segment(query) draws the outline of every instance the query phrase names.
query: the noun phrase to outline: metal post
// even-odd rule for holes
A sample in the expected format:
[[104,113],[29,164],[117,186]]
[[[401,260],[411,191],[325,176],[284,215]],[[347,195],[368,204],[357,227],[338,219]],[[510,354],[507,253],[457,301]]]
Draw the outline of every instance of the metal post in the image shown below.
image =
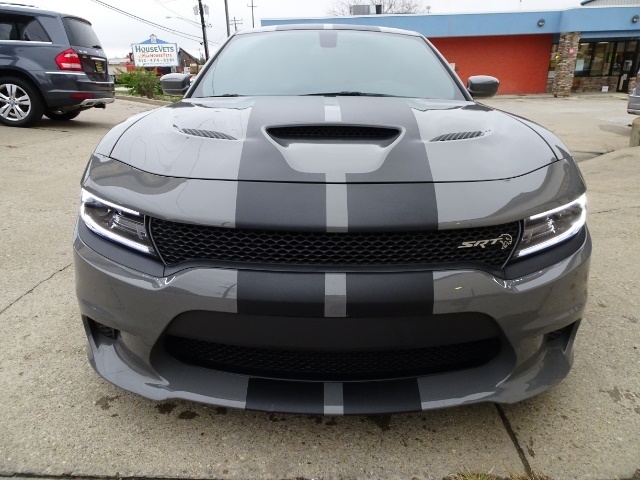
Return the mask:
[[230,21],[230,23],[233,23],[235,31],[237,32],[238,30],[238,25],[240,25],[242,24],[242,20],[240,19],[237,20],[234,15],[233,20]]
[[207,37],[206,26],[204,16],[204,11],[202,3],[202,0],[198,0],[199,11],[200,15],[201,22],[203,35],[203,39],[205,55],[205,59],[208,60],[209,58],[208,42]]
[[230,28],[229,15],[228,4],[228,0],[224,0],[225,9],[226,25],[227,35],[229,38],[230,34]]
[[246,6],[250,8],[251,8],[252,14],[252,28],[255,28],[254,17],[254,9],[258,6],[254,5],[254,4],[253,0],[251,0],[251,4]]

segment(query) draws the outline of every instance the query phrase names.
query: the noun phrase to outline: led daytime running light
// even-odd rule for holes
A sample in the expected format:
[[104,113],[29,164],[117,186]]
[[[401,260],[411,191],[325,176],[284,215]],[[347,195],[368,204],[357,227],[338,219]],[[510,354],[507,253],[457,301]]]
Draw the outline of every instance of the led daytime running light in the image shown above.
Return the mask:
[[[545,212],[531,216],[525,220],[525,230],[520,241],[520,246],[516,253],[515,257],[522,257],[548,248],[564,241],[576,235],[585,224],[587,211],[586,206],[586,194],[584,194],[572,202]],[[549,239],[535,244],[529,247],[523,245],[527,236],[527,229],[530,229],[531,235],[528,241],[531,241],[532,236],[536,234],[536,230],[543,231],[543,228],[536,228],[535,222],[541,219],[548,219],[549,227]],[[572,220],[570,227],[560,233],[556,233],[555,228],[556,223],[560,223],[563,219],[553,219],[552,217],[557,214],[569,211],[577,207],[581,210],[578,217]],[[528,227],[528,223],[534,224]]]
[[[120,206],[96,196],[83,189],[82,188],[81,198],[80,217],[88,228],[95,233],[130,248],[149,254],[156,254],[150,243],[148,244],[127,238],[126,234],[134,235],[133,231],[137,231],[138,238],[142,231],[148,240],[148,236],[144,224],[144,217],[137,211]],[[112,228],[106,228],[105,225],[98,223],[89,211],[91,206],[107,208],[113,211],[111,214],[113,218]],[[135,217],[139,217],[139,221],[128,219],[120,219],[121,214],[127,214]],[[134,227],[134,223],[142,224],[142,228],[138,230]],[[108,209],[104,214],[109,215]]]

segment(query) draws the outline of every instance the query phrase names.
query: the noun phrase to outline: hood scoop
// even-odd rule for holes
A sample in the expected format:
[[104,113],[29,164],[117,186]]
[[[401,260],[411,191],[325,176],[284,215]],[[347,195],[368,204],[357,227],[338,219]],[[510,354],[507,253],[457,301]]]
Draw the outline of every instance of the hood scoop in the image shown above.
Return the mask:
[[230,135],[224,133],[211,130],[191,129],[181,129],[177,127],[176,128],[178,131],[184,134],[201,137],[217,139],[224,140],[237,140],[236,138]]
[[398,137],[401,132],[395,128],[366,126],[340,125],[299,125],[295,126],[270,127],[266,129],[267,133],[276,141],[280,143],[326,141],[382,143],[388,143]]
[[461,132],[451,133],[440,135],[430,140],[430,142],[442,142],[462,140],[477,138],[489,133],[488,131],[483,132],[481,131],[471,131],[469,132]]
[[340,125],[299,125],[301,126],[271,127],[264,129],[265,135],[281,153],[291,168],[302,173],[321,173],[326,175],[326,181],[341,183],[346,181],[345,174],[372,172],[380,168],[389,152],[404,136],[406,132],[397,128]]

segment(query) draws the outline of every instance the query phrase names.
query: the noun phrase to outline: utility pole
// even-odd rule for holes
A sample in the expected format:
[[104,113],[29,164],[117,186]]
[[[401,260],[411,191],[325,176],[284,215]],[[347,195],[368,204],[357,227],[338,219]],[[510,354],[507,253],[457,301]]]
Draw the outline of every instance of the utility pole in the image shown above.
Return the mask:
[[225,9],[226,25],[227,37],[231,36],[230,35],[230,28],[229,15],[228,4],[228,0],[224,0]]
[[254,9],[258,6],[254,5],[254,0],[251,0],[251,4],[246,6],[250,8],[251,8],[252,14],[252,28],[255,28],[254,17]]
[[200,16],[203,35],[203,40],[205,55],[205,59],[208,60],[209,58],[208,41],[207,37],[206,26],[204,16],[204,11],[202,3],[202,0],[198,0],[198,4]]
[[234,15],[233,20],[230,21],[234,26],[235,31],[237,32],[238,30],[238,25],[242,25],[242,19],[236,19]]

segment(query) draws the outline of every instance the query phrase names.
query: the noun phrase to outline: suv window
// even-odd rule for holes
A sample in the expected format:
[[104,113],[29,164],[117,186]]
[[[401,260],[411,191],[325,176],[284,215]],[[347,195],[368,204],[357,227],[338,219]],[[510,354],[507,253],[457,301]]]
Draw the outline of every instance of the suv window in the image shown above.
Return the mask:
[[62,20],[69,38],[70,45],[74,46],[94,48],[101,48],[99,40],[94,31],[90,23],[84,20],[78,18],[64,17]]
[[35,18],[27,15],[17,15],[0,13],[0,40],[11,40],[34,41],[48,42],[50,39],[43,27]]

